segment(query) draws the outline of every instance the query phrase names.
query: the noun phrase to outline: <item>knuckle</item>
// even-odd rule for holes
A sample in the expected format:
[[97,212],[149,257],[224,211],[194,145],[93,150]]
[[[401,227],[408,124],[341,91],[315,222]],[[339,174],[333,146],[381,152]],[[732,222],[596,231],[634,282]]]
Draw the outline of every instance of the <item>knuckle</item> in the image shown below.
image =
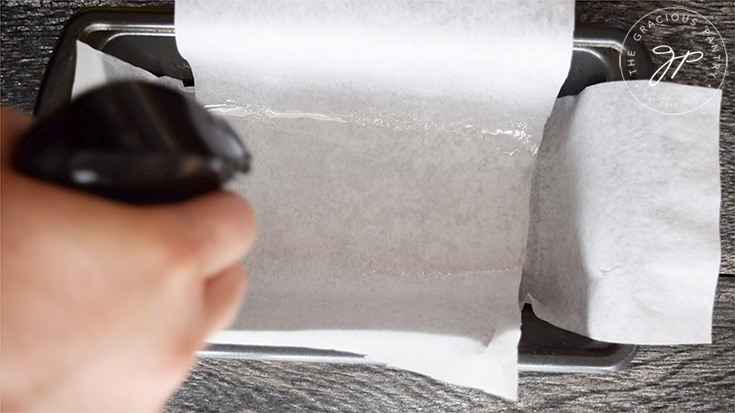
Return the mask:
[[226,202],[221,202],[219,214],[221,218],[221,223],[219,231],[230,236],[228,239],[233,239],[243,244],[243,249],[248,249],[254,240],[256,227],[256,219],[254,210],[250,203],[246,200],[238,195],[231,193],[223,193],[220,198]]
[[156,266],[160,275],[164,277],[179,277],[189,275],[197,271],[198,259],[198,255],[202,248],[201,241],[189,235],[187,231],[175,227],[180,227],[180,224],[174,224],[174,229],[168,228],[157,232],[153,238],[153,245],[152,247],[155,252],[155,257]]

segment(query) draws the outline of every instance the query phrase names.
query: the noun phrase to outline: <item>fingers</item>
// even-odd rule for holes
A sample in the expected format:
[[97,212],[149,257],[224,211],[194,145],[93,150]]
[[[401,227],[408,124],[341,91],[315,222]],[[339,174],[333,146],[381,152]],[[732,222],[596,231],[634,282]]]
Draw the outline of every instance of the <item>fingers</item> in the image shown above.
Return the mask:
[[[44,183],[22,179],[24,193],[38,201],[49,197],[47,205],[54,205],[60,209],[67,205],[69,215],[84,214],[82,218],[88,222],[100,221],[110,227],[108,233],[114,237],[116,242],[125,242],[125,237],[120,235],[133,231],[116,231],[127,225],[131,229],[144,225],[149,231],[138,232],[138,238],[147,234],[168,234],[156,238],[164,244],[164,260],[171,257],[176,261],[185,262],[178,267],[193,265],[192,271],[204,277],[218,272],[239,260],[249,251],[255,236],[255,217],[251,206],[243,198],[231,193],[221,192],[200,197],[178,204],[146,208],[135,208],[92,196],[63,189]],[[7,174],[12,145],[32,123],[32,118],[11,109],[3,107],[0,113],[0,122],[2,129],[2,159],[7,179],[15,174]],[[134,212],[125,219],[122,212]],[[3,179],[3,185],[11,183]]]
[[199,327],[189,330],[187,336],[199,345],[201,341],[229,325],[235,317],[246,286],[246,276],[241,261],[254,242],[256,227],[255,216],[249,203],[237,195],[229,192],[217,192],[178,204],[139,209],[141,214],[145,214],[150,226],[163,227],[167,234],[165,238],[169,256],[166,260],[171,268],[178,269],[172,272],[174,281],[183,281],[197,290],[201,296],[200,306],[195,306],[194,325]]
[[250,249],[255,239],[256,225],[255,216],[252,208],[248,202],[238,195],[226,191],[200,197],[177,205],[169,205],[164,207],[169,218],[176,221],[176,232],[178,239],[186,245],[184,248],[191,257],[181,257],[188,260],[192,257],[196,266],[195,272],[205,277],[215,274],[241,260]]
[[241,300],[244,293],[247,281],[247,277],[244,269],[240,263],[237,263],[207,279],[203,293],[203,337],[207,338],[216,332],[229,326],[235,318]]
[[[3,173],[3,191],[13,192],[14,198],[7,200],[20,205],[14,211],[16,220],[26,222],[26,228],[35,229],[51,237],[55,234],[64,234],[70,244],[93,255],[118,250],[127,252],[109,257],[106,263],[108,267],[127,266],[131,259],[162,278],[169,276],[185,277],[198,284],[208,277],[240,261],[247,253],[254,242],[256,226],[254,213],[249,203],[238,195],[227,192],[216,192],[181,203],[150,206],[131,206],[82,192],[70,190],[22,176]],[[4,214],[3,219],[11,217]]]

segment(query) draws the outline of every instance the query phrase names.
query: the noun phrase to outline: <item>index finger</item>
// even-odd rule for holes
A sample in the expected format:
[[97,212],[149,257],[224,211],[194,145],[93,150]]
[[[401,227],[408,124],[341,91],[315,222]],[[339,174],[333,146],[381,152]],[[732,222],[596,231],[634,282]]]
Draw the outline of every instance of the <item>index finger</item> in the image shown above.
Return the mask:
[[244,257],[251,248],[255,238],[256,228],[256,221],[254,212],[250,204],[243,198],[233,193],[223,191],[206,195],[179,204],[162,206],[171,219],[176,221],[176,233],[185,250],[194,257],[186,257],[191,260],[200,274],[205,277],[211,276],[223,270]]

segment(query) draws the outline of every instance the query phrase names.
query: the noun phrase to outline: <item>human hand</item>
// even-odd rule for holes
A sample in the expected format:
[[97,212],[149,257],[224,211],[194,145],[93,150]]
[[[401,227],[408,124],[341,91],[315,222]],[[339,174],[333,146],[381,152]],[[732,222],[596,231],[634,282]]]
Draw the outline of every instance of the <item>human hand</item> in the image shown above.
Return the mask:
[[254,241],[255,221],[251,205],[233,193],[219,192],[174,205],[132,206],[55,186],[23,176],[11,169],[9,158],[13,143],[31,123],[30,118],[4,108],[0,114],[2,150],[1,181],[1,282],[1,362],[2,410],[48,410],[143,411],[160,410],[192,367],[195,354],[209,335],[227,326],[233,319],[247,283],[240,261]]

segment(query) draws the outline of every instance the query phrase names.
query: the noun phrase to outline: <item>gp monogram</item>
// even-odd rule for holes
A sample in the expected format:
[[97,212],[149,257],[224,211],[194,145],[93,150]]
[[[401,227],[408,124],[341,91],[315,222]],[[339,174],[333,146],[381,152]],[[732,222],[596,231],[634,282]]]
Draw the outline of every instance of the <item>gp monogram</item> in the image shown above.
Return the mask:
[[[634,24],[628,32],[624,41],[625,48],[620,58],[620,69],[629,91],[641,104],[655,111],[667,114],[680,114],[695,110],[707,103],[716,93],[723,83],[727,67],[727,55],[724,41],[713,24],[703,16],[693,11],[678,7],[670,7],[656,10],[644,16]],[[654,89],[662,81],[680,83],[711,88],[712,94],[705,94],[706,98],[692,96],[684,99],[668,99]],[[636,67],[636,60],[644,57],[636,55],[635,48],[630,47],[633,42],[639,43],[649,51],[654,71],[648,82],[628,82],[637,78]]]

